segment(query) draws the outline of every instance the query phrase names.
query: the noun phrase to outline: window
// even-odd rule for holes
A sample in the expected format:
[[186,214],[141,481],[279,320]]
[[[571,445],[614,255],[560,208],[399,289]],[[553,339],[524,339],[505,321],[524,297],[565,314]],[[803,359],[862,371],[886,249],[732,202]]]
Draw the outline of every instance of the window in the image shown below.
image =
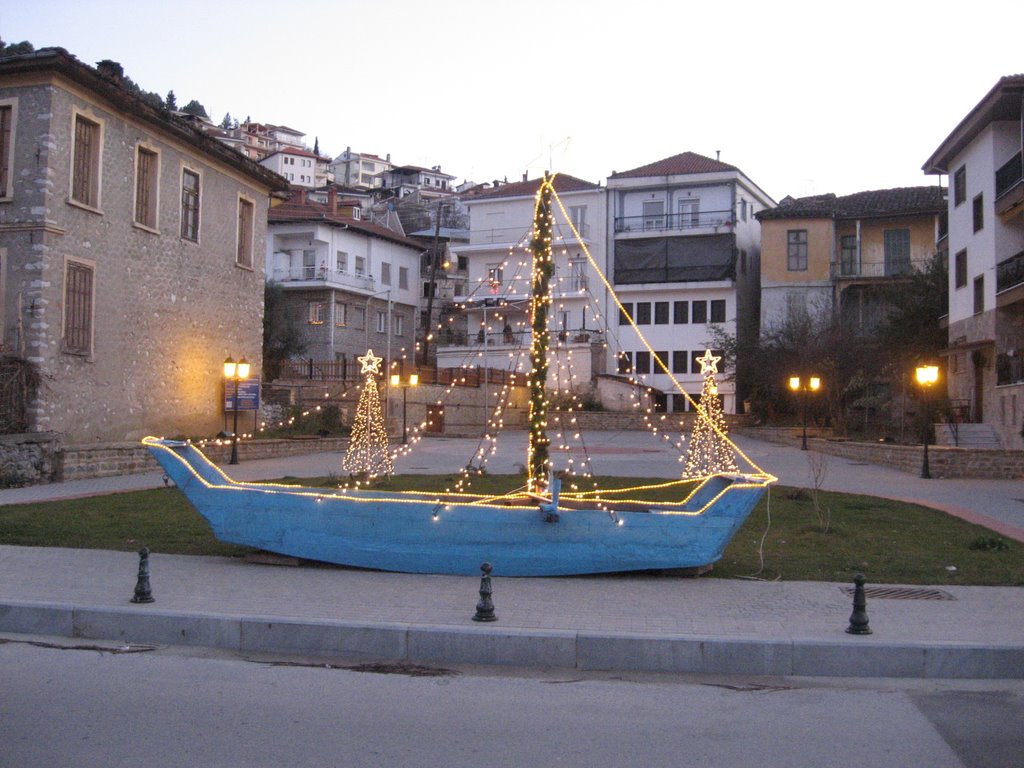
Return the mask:
[[808,243],[807,230],[789,230],[787,233],[787,267],[789,271],[806,271],[808,268]]
[[71,199],[76,202],[97,209],[100,203],[100,158],[102,133],[100,124],[88,119],[81,115],[75,115],[75,123]]
[[200,176],[195,172],[185,169],[182,175],[181,229],[181,237],[195,242],[199,240],[200,195]]
[[712,350],[712,355],[716,357],[720,358],[716,366],[719,373],[726,373],[726,357],[724,351],[720,349],[715,349],[717,350]]
[[700,202],[699,198],[689,198],[679,201],[679,228],[695,228],[700,226]]
[[391,285],[391,264],[387,262],[381,262],[381,284],[389,286]]
[[630,325],[630,318],[633,313],[633,303],[623,303],[619,311],[619,316],[618,325]]
[[967,251],[964,249],[955,254],[955,288],[962,288],[966,286],[967,282]]
[[688,353],[685,351],[673,351],[672,360],[672,372],[682,374],[688,373]]
[[661,373],[668,368],[669,357],[667,351],[655,351],[653,363],[654,361],[653,373]]
[[366,328],[366,308],[362,306],[352,306],[352,324],[354,328],[362,330]]
[[580,236],[585,236],[586,220],[586,216],[587,206],[569,206],[568,211],[570,220]]
[[488,265],[487,278],[491,293],[496,294],[500,292],[503,280],[503,269],[501,265]]
[[973,198],[972,204],[973,212],[973,231],[976,232],[980,231],[984,225],[984,217],[983,194],[980,194]]
[[346,273],[348,269],[348,253],[341,251],[336,251],[336,271],[339,273]]
[[376,329],[378,333],[387,333],[387,315],[385,311],[378,311],[376,315]]
[[954,173],[953,180],[954,201],[955,207],[966,201],[966,167],[962,166]]
[[648,200],[643,202],[643,218],[645,230],[656,229],[664,229],[664,201],[660,200]]
[[746,199],[741,199],[740,206],[740,217],[741,221],[747,221],[747,209],[748,207]]
[[618,367],[617,372],[620,374],[628,374],[632,372],[632,353],[628,352],[620,352],[618,358]]
[[335,305],[334,323],[336,327],[343,327],[347,325],[347,304],[336,300]]
[[655,302],[654,307],[654,320],[655,324],[668,324],[669,320],[669,302],[665,301],[666,302]]
[[726,319],[726,300],[711,300],[710,305],[710,323],[724,323]]
[[691,301],[692,309],[692,322],[695,324],[707,324],[707,301]]
[[400,266],[399,269],[399,289],[408,289],[409,285],[408,275],[409,273],[408,267]]
[[974,305],[973,309],[975,314],[981,314],[984,310],[984,275],[976,277],[973,284],[974,292],[973,301]]
[[841,276],[855,276],[858,274],[857,265],[857,239],[856,235],[843,235],[840,239],[840,272]]
[[399,337],[404,335],[404,316],[399,314],[393,314],[393,327],[395,336]]
[[250,201],[239,197],[238,206],[238,222],[236,264],[243,267],[252,268],[253,264],[254,211],[255,205]]
[[650,373],[651,365],[651,357],[649,352],[645,351],[639,351],[635,353],[635,373],[642,374]]
[[308,323],[312,325],[320,325],[324,323],[326,312],[326,303],[322,301],[310,301],[308,304]]
[[910,229],[899,229],[897,230],[884,230],[884,250],[885,274],[889,276],[909,273],[911,267],[910,254]]
[[746,249],[740,249],[740,266],[741,274],[746,275],[748,270],[748,258]]
[[15,120],[15,101],[11,100],[0,104],[0,198],[9,198],[13,196],[13,178],[11,174],[11,167],[13,160],[13,140],[14,136],[13,127]]
[[157,153],[140,145],[137,149],[136,166],[135,205],[135,223],[155,230],[157,226],[157,197],[159,170],[159,157]]
[[700,361],[704,354],[704,350],[698,350],[690,352],[690,372],[696,374],[700,374],[702,369],[702,365]]
[[426,298],[430,298],[432,294],[435,298],[438,294],[437,291],[437,287],[438,286],[434,285],[433,290],[430,282],[426,281],[422,283],[422,297]]
[[463,255],[457,255],[457,270],[463,272],[468,271],[468,258]]
[[651,323],[651,304],[648,302],[638,302],[636,305],[636,314],[635,321],[637,325],[647,325]]
[[62,337],[62,351],[70,354],[89,355],[92,351],[94,299],[94,270],[92,266],[79,262],[68,260],[65,265],[64,311]]
[[365,257],[361,256],[355,256],[355,263],[354,267],[356,276],[365,277],[366,273],[366,261]]
[[673,304],[673,324],[687,324],[689,321],[689,301],[675,301]]

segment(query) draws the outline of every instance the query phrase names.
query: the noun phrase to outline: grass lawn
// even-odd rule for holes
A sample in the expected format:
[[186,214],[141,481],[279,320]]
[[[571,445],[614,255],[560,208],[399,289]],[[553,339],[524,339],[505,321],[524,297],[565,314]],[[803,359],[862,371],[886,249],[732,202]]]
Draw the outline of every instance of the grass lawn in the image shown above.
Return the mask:
[[[848,581],[860,571],[873,583],[992,585],[1024,585],[1024,544],[1000,536],[984,528],[928,508],[864,496],[819,491],[816,504],[811,494],[776,485],[743,526],[710,575],[723,578],[757,577],[766,579]],[[148,546],[152,552],[200,555],[241,555],[247,549],[215,541],[207,525],[176,488],[170,488],[56,502],[8,506],[0,510],[0,544],[127,550]],[[393,489],[442,490],[453,483],[450,476],[396,476],[378,486]],[[476,479],[473,490],[482,493],[503,492],[521,484],[522,477],[495,475]],[[603,478],[599,486],[608,488],[644,482],[633,478]],[[643,497],[658,501],[659,491],[650,491]],[[329,478],[302,483],[330,485]],[[759,551],[763,537],[763,564]]]

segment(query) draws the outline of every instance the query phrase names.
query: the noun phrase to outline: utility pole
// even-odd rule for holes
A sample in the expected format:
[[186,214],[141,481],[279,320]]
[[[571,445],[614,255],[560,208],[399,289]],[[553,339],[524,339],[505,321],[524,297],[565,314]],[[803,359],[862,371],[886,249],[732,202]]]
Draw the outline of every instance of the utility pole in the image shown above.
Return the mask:
[[444,206],[442,202],[438,201],[433,242],[428,273],[428,290],[426,316],[422,345],[422,365],[429,365],[429,342],[433,328],[432,315],[434,295],[436,291],[436,273],[442,210]]

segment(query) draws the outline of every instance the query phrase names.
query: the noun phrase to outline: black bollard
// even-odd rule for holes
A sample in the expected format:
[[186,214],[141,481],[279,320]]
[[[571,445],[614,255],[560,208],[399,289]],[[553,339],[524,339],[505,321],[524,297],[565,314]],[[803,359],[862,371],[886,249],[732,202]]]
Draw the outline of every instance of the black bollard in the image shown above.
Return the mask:
[[131,600],[132,603],[151,603],[155,601],[151,590],[149,572],[149,550],[145,547],[139,551],[139,564],[137,582],[133,596]]
[[853,611],[850,617],[850,622],[846,632],[852,634],[863,635],[872,634],[872,630],[868,627],[869,621],[866,611],[866,599],[864,586],[866,580],[864,574],[857,574],[854,579],[855,586],[853,604]]
[[485,562],[481,565],[482,576],[479,593],[480,599],[476,607],[476,612],[472,619],[479,622],[490,622],[498,620],[494,610],[494,606],[492,600],[491,574],[492,568],[491,563]]

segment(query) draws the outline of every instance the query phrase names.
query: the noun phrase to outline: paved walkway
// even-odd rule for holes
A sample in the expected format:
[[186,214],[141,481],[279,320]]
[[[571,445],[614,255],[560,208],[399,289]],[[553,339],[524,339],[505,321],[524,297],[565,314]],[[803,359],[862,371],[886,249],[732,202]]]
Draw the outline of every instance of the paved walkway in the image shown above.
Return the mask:
[[[134,643],[185,644],[229,648],[244,652],[296,653],[334,659],[395,659],[424,664],[491,664],[655,671],[797,675],[1024,678],[1024,588],[942,587],[943,600],[869,599],[870,637],[846,634],[853,601],[840,584],[635,576],[537,579],[494,579],[494,602],[499,620],[491,625],[472,622],[480,581],[474,577],[401,575],[330,567],[279,567],[223,558],[152,555],[151,562],[152,605],[131,604],[139,558],[131,553],[0,546],[0,632],[65,636]],[[826,456],[825,488],[914,500],[986,521],[1016,537],[1024,536],[1024,490],[1020,483],[982,480],[924,480],[884,468]],[[678,473],[678,453],[666,443],[652,443],[649,436],[621,432],[595,434],[587,440],[595,472],[634,476],[670,476]],[[161,473],[0,491],[0,504],[110,492],[163,485]],[[340,473],[340,452],[242,463],[229,469],[240,480]],[[451,471],[472,457],[476,441],[442,438],[424,441],[397,465],[398,473]],[[808,453],[743,437],[741,450],[787,485],[808,485]],[[525,435],[513,433],[488,462],[489,472],[514,471]]]

